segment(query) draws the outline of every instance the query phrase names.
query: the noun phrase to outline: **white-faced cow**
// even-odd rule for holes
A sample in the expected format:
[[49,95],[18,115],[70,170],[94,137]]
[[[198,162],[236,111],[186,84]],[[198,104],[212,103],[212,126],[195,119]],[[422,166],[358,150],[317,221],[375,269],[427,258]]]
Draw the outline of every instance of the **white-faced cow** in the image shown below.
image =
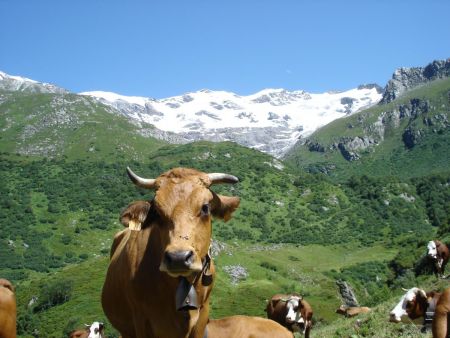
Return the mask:
[[427,248],[427,257],[432,261],[434,266],[435,274],[440,277],[444,277],[445,268],[448,262],[450,254],[449,253],[449,249],[447,245],[438,240],[433,240],[428,243]]
[[450,288],[448,288],[443,291],[436,305],[435,313],[432,325],[433,338],[444,338],[449,337],[450,333],[450,322],[449,318],[450,314]]
[[16,338],[16,318],[17,314],[16,309],[16,301],[13,284],[8,280],[4,279],[0,279],[0,337],[9,338]]
[[273,320],[288,328],[291,332],[299,331],[307,338],[309,337],[312,324],[312,320],[313,312],[311,306],[299,294],[275,294],[269,301],[266,308],[266,311],[268,318]]
[[86,329],[82,330],[76,330],[72,331],[69,335],[69,338],[105,338],[104,329],[104,324],[100,322],[94,321],[91,325],[85,324]]
[[401,321],[402,317],[408,317],[412,320],[426,316],[427,313],[434,313],[436,306],[438,300],[441,294],[436,292],[426,292],[422,289],[415,287],[408,290],[405,290],[406,292],[401,298],[399,302],[390,313],[390,321],[397,323]]
[[138,201],[129,205],[121,214],[121,221],[127,228],[115,235],[111,250],[111,258],[102,293],[102,304],[104,311],[112,325],[122,334],[123,338],[203,338],[209,314],[209,299],[213,284],[215,269],[209,253],[212,231],[211,220],[213,216],[228,220],[239,204],[239,198],[222,196],[209,189],[211,185],[219,183],[238,183],[238,178],[227,174],[208,174],[193,169],[175,168],[154,179],[141,178],[127,168],[128,175],[135,184],[141,187],[155,190],[155,196],[150,202]]
[[294,338],[293,333],[275,321],[263,318],[237,315],[235,316],[227,317],[214,320],[210,320],[207,326],[208,337],[215,338]]
[[359,314],[363,313],[367,313],[371,311],[372,310],[368,307],[355,307],[343,305],[340,305],[338,309],[337,308],[336,313],[344,315],[346,317],[353,317]]

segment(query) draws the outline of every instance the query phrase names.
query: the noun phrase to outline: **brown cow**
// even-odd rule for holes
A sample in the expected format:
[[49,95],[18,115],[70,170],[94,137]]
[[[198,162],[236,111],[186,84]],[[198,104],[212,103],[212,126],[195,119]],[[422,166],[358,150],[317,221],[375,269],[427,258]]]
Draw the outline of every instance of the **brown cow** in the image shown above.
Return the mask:
[[11,282],[5,279],[0,279],[0,338],[16,338],[16,318],[17,314],[16,309],[16,301],[14,292],[14,288]]
[[433,292],[426,292],[422,289],[415,287],[408,290],[405,290],[406,292],[401,298],[399,302],[390,313],[390,321],[396,323],[400,322],[402,317],[406,316],[413,320],[425,316],[427,312],[434,312],[438,301],[442,293]]
[[71,332],[70,331],[69,338],[87,338],[88,336],[88,332],[85,330],[75,330]]
[[207,337],[210,338],[294,338],[293,333],[281,325],[272,320],[266,319],[265,318],[237,315],[235,316],[227,317],[214,320],[210,320],[207,326]]
[[174,338],[202,338],[208,320],[209,308],[209,297],[213,285],[215,269],[209,253],[212,231],[211,220],[212,216],[228,220],[239,204],[239,198],[218,195],[209,189],[211,185],[219,183],[235,183],[239,180],[232,175],[220,174],[208,174],[191,169],[181,168],[172,169],[155,179],[145,179],[138,176],[127,167],[128,175],[135,184],[142,187],[156,190],[155,196],[151,202],[140,201],[132,203],[121,213],[121,222],[128,228],[116,234],[111,251],[111,258],[102,293],[102,304],[104,311],[112,325],[122,334],[123,338],[151,338],[155,337]]
[[346,317],[353,317],[361,313],[367,313],[371,311],[372,310],[368,307],[351,307],[344,305],[340,305],[340,306],[336,311],[336,313],[344,315]]
[[432,325],[433,338],[446,338],[450,333],[450,322],[449,318],[450,314],[450,288],[446,288],[443,292],[436,305],[435,313]]
[[268,318],[273,320],[288,328],[291,332],[300,331],[307,338],[309,337],[312,324],[312,320],[313,312],[311,306],[299,294],[275,294],[267,304],[266,311]]
[[438,240],[433,240],[428,243],[427,248],[427,257],[429,257],[434,264],[435,274],[439,277],[444,277],[444,272],[450,256],[449,249],[447,245]]

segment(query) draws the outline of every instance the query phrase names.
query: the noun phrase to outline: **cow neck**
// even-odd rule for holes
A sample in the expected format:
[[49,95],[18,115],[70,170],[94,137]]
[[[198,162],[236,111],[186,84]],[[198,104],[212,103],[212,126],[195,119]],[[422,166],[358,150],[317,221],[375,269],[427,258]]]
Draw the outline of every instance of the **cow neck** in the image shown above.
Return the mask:
[[212,273],[210,272],[211,260],[210,248],[207,254],[203,260],[202,269],[194,278],[192,282],[189,282],[186,277],[181,277],[176,291],[176,307],[177,311],[183,311],[197,309],[199,308],[198,300],[198,296],[194,286],[201,280],[202,286],[208,286],[212,284],[213,278]]
[[424,317],[423,326],[425,329],[431,325],[433,321],[435,314],[436,305],[441,295],[439,294],[435,294],[431,300],[432,301],[427,302],[427,307],[423,317]]
[[431,301],[428,302],[427,306],[426,313],[432,313],[433,318],[434,317],[434,313],[435,311],[436,305],[440,297],[440,294],[435,294],[431,300]]

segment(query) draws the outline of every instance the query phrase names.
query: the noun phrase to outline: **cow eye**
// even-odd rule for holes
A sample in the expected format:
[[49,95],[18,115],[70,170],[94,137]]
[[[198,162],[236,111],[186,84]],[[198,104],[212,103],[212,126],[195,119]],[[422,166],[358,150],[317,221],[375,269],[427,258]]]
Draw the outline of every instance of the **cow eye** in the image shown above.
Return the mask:
[[210,207],[209,204],[203,204],[201,208],[201,216],[205,216],[209,215],[210,211]]

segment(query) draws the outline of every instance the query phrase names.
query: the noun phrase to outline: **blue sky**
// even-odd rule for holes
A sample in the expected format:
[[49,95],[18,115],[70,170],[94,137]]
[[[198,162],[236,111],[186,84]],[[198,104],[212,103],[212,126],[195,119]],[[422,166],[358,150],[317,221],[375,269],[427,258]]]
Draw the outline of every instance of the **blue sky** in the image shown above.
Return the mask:
[[450,58],[450,0],[359,0],[355,1],[297,0],[188,0],[146,0],[74,0],[0,0],[0,70],[12,75],[20,75],[44,82],[50,82],[74,92],[95,90],[112,91],[120,94],[164,98],[202,89],[233,91],[240,95],[248,95],[266,88],[282,88],[312,92],[349,89],[364,83],[377,83],[384,86],[397,67],[423,66],[435,59]]

